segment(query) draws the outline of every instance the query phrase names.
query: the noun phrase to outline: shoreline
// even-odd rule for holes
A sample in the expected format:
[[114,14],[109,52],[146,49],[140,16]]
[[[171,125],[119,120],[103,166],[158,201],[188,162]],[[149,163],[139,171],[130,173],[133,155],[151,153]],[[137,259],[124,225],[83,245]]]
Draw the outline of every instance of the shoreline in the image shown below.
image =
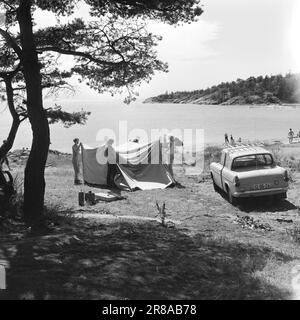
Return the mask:
[[[275,139],[269,139],[267,140],[246,140],[236,144],[254,144],[252,145],[258,144],[256,145],[261,144],[265,146],[266,147],[275,146],[279,146],[285,148],[299,148],[300,151],[300,142],[298,142],[290,144],[290,143]],[[220,148],[224,148],[226,143],[222,142],[207,142],[205,143],[204,144],[204,149],[212,147]],[[49,148],[49,153],[60,155],[72,155],[72,153],[70,152],[66,152],[62,150],[58,149],[53,149]],[[31,151],[30,150],[29,148],[18,148],[9,152],[9,154],[19,153]],[[189,152],[193,151],[193,150],[197,146],[193,145],[188,145],[184,146],[184,150],[186,150]],[[97,147],[96,145],[95,148]]]
[[148,105],[154,104],[158,104],[162,105],[165,104],[178,105],[187,106],[191,105],[204,106],[221,106],[226,107],[231,106],[229,107],[239,106],[243,106],[253,108],[268,107],[266,108],[275,107],[300,107],[300,103],[258,103],[248,104],[244,103],[240,104],[239,103],[233,104],[225,104],[223,103],[219,104],[201,103],[197,103],[192,101],[188,102],[184,102],[164,101],[147,101],[147,99],[143,101],[142,100],[142,104],[150,104]]
[[[203,165],[206,169],[209,168],[209,164],[214,161],[219,161],[221,150],[225,147],[225,143],[206,143],[203,150],[195,150],[195,148],[187,148],[181,149],[181,147],[176,148],[175,153],[174,166],[194,167],[198,167],[198,164]],[[271,151],[276,161],[282,163],[284,166],[292,168],[295,166],[297,167],[300,160],[300,143],[294,144],[286,144],[281,141],[269,140],[263,141],[248,141],[244,144],[259,144],[264,148]],[[72,157],[71,153],[62,152],[58,150],[50,150],[49,151],[46,167],[67,166],[71,166]],[[26,165],[30,150],[17,149],[10,152],[8,156],[11,167],[22,167]]]

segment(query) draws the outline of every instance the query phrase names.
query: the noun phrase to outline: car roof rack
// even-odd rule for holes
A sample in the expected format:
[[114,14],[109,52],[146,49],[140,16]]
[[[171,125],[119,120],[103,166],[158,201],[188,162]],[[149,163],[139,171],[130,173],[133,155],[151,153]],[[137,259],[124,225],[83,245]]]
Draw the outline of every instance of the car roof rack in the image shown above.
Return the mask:
[[241,143],[237,143],[234,145],[230,145],[228,144],[225,149],[227,149],[227,152],[230,153],[241,151],[249,151],[247,150],[259,151],[259,147],[260,148],[264,146],[264,144],[260,142],[258,143],[253,143],[249,144]]

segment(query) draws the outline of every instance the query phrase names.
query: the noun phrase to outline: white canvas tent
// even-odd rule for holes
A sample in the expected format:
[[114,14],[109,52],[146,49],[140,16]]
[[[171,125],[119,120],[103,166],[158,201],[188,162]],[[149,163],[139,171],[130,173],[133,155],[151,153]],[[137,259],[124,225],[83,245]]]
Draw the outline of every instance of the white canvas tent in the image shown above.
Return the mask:
[[[104,187],[108,185],[108,181],[111,175],[116,186],[121,189],[132,190],[141,189],[139,190],[163,189],[174,184],[174,180],[166,164],[162,162],[162,150],[160,141],[156,141],[148,144],[143,144],[130,142],[115,148],[110,145],[104,145],[98,148],[90,148],[86,146],[82,146],[83,176],[85,184],[100,186]],[[110,170],[113,164],[117,170]]]

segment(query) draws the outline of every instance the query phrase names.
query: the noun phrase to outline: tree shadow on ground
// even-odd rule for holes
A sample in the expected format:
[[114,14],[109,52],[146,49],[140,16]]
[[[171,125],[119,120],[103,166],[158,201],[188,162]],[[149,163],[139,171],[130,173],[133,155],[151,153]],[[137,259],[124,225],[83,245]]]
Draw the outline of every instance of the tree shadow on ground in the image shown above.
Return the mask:
[[52,235],[37,237],[26,236],[22,239],[16,240],[1,244],[1,249],[10,264],[7,274],[8,289],[0,294],[0,299],[287,299],[290,292],[286,292],[255,276],[254,273],[263,269],[270,258],[280,262],[292,261],[292,258],[264,247],[254,247],[250,245],[205,238],[201,235],[191,236],[175,228],[165,228],[156,223],[119,223],[101,224],[81,219],[70,219],[66,224],[59,226]]

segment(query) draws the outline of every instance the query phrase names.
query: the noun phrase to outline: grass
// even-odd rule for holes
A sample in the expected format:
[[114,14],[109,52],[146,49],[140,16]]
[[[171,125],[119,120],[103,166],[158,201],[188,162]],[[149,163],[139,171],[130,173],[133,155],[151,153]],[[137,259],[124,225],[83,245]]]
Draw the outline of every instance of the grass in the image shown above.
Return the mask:
[[218,146],[209,146],[205,148],[204,153],[204,173],[209,173],[210,171],[209,167],[211,162],[219,162],[221,157],[221,155],[222,147]]
[[[110,203],[101,202],[94,206],[80,207],[76,198],[81,187],[73,185],[73,173],[71,165],[64,159],[61,167],[59,160],[54,159],[55,165],[46,169],[46,180],[47,184],[46,199],[47,206],[46,215],[52,226],[53,231],[47,235],[32,236],[19,220],[1,229],[0,237],[0,259],[5,260],[10,266],[7,271],[8,277],[8,290],[1,292],[1,299],[290,299],[294,293],[291,287],[291,269],[300,262],[300,250],[298,242],[300,194],[300,176],[295,172],[295,179],[288,194],[288,199],[277,206],[264,199],[244,203],[239,207],[233,207],[219,194],[214,191],[210,180],[201,180],[201,175],[192,176],[186,175],[180,166],[175,167],[176,178],[184,188],[171,188],[164,190],[140,191],[125,194],[127,199]],[[234,223],[238,215],[246,215],[270,225],[273,231],[251,230]],[[164,227],[160,221],[144,221],[137,219],[126,219],[128,215],[140,217],[155,218],[158,212],[156,202],[160,207],[165,203],[164,215],[176,222],[172,227]],[[219,148],[212,148],[205,151],[205,159],[207,163],[219,156]],[[292,224],[278,223],[277,218],[294,220]],[[79,212],[84,217],[87,212],[91,218],[78,218]],[[85,191],[98,189],[84,187]]]
[[275,160],[277,164],[284,167],[289,169],[290,172],[300,172],[300,159],[296,156],[292,154],[285,153],[284,151],[285,151],[283,147],[282,147],[278,144],[272,144],[274,145],[269,145],[267,148],[272,152]]
[[300,225],[296,225],[291,228],[286,230],[288,235],[292,238],[291,239],[299,244],[300,242]]

